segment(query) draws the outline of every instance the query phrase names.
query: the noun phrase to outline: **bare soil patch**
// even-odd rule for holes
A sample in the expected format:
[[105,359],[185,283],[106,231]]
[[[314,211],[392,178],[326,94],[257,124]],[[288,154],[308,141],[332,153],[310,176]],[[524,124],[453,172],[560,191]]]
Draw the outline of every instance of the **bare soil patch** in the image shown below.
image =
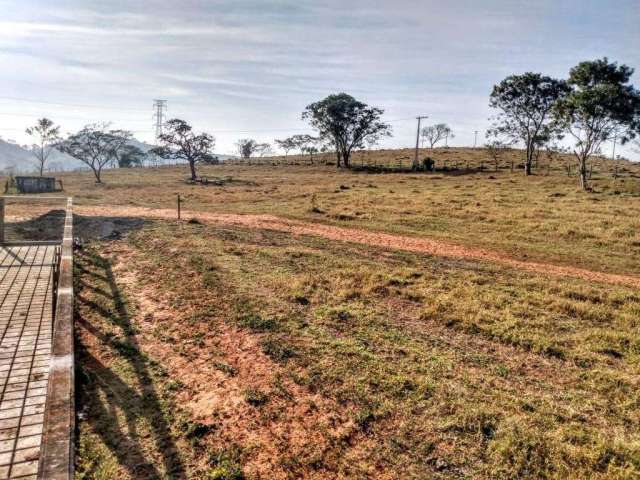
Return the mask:
[[[429,255],[494,262],[504,264],[517,269],[559,276],[574,277],[589,281],[621,285],[640,288],[640,278],[627,275],[593,271],[581,268],[518,260],[499,252],[467,247],[460,245],[422,237],[412,237],[323,224],[297,221],[270,215],[230,214],[185,211],[182,215],[186,218],[194,217],[201,221],[233,225],[256,229],[264,229],[290,233],[296,235],[312,235],[338,241],[358,243],[377,247],[417,252]],[[109,216],[133,216],[168,219],[176,219],[176,211],[169,209],[156,209],[141,207],[99,206],[83,206],[75,208],[77,212],[84,215]]]

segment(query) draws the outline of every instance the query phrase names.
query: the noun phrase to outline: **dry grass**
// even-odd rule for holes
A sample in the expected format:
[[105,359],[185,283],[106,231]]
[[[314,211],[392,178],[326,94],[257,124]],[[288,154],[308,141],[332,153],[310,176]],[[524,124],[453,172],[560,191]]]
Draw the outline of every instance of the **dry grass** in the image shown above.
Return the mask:
[[[640,296],[635,288],[523,270],[481,258],[449,258],[236,225],[110,218],[112,241],[91,243],[81,255],[77,274],[79,331],[83,383],[79,403],[88,415],[80,424],[79,478],[510,478],[631,479],[640,477]],[[88,174],[67,174],[63,182],[78,204],[171,208],[181,192],[190,211],[266,214],[319,223],[433,238],[499,252],[514,258],[637,276],[640,271],[640,182],[632,165],[616,180],[596,168],[593,193],[581,193],[561,169],[562,159],[550,174],[527,178],[506,168],[496,172],[438,172],[434,174],[373,174],[338,171],[331,167],[232,165],[202,168],[204,174],[226,179],[215,186],[185,185],[180,168],[106,172],[107,186],[94,187]],[[450,149],[439,154],[477,162],[482,151]],[[101,235],[94,221],[80,218],[80,235]]]
[[182,413],[201,426],[187,475],[196,479],[220,470],[219,457],[249,478],[485,478],[633,478],[640,472],[638,371],[640,351],[637,335],[640,297],[631,289],[556,280],[480,262],[455,262],[334,243],[321,239],[234,228],[160,222],[130,235],[127,246],[101,247],[116,263],[115,272],[125,267],[137,277],[119,274],[139,311],[132,323],[138,325],[141,349],[166,366],[168,379],[181,380],[177,393]]
[[[106,186],[95,186],[89,173],[63,175],[66,193],[73,195],[78,205],[126,205],[160,208],[176,208],[176,194],[181,194],[185,202],[183,208],[194,211],[245,213],[269,213],[291,218],[441,239],[507,253],[517,259],[543,261],[620,273],[640,273],[640,168],[627,163],[620,171],[622,176],[615,179],[601,167],[596,167],[592,180],[596,193],[587,194],[578,190],[576,177],[567,177],[564,170],[565,160],[557,160],[551,175],[546,176],[542,167],[534,177],[527,178],[520,172],[512,173],[507,168],[496,172],[458,171],[430,174],[373,174],[338,171],[333,167],[216,166],[199,168],[203,175],[227,179],[222,185],[194,186],[185,184],[185,167],[109,171],[105,173]],[[446,156],[449,163],[470,161],[471,167],[490,161],[483,150],[441,149],[431,153],[441,166],[439,155]],[[401,150],[394,155],[403,156]]]

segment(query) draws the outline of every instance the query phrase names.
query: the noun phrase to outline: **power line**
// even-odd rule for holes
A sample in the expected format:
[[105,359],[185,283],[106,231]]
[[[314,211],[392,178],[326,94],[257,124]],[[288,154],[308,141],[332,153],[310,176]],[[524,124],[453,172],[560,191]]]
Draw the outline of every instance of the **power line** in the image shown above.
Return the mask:
[[69,107],[67,106],[75,107],[88,108],[111,109],[115,109],[121,111],[125,110],[128,111],[145,111],[147,110],[132,108],[124,108],[113,106],[107,106],[87,104],[81,104],[69,103],[55,102],[32,99],[16,97],[4,96],[0,96],[0,99],[5,100],[18,101],[30,103],[46,104],[47,105],[62,106]]

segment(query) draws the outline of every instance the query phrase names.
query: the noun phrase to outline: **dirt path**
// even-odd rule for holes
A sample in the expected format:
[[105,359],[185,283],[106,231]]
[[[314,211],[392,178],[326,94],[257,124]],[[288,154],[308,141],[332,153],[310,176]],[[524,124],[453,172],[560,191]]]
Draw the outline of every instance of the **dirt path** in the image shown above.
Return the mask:
[[[514,259],[502,253],[464,246],[423,237],[413,237],[314,223],[291,220],[270,215],[231,214],[185,211],[183,217],[195,217],[204,222],[239,226],[256,229],[266,229],[300,235],[310,235],[338,241],[351,242],[392,249],[423,253],[430,255],[464,259],[483,260],[502,264],[519,269],[547,274],[580,278],[585,280],[640,288],[640,278],[627,275],[599,272],[573,267],[534,262],[530,262]],[[78,206],[73,209],[79,215],[119,217],[138,217],[176,219],[176,211],[172,209],[155,209],[143,207],[110,206],[106,207],[86,206]]]

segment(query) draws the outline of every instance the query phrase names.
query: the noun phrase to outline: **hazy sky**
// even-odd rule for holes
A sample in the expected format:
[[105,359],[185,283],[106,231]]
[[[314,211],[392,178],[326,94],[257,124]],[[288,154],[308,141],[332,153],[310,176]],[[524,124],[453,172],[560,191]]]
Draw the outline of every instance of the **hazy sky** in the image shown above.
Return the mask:
[[[385,142],[387,146],[411,146],[415,141],[415,115],[428,114],[431,122],[448,122],[457,134],[451,145],[473,145],[474,130],[479,130],[479,144],[488,125],[488,96],[493,84],[510,74],[534,71],[564,78],[575,63],[604,56],[640,69],[640,0],[558,0],[410,1],[290,0],[272,1],[218,0],[214,1],[0,0],[0,136],[25,142],[24,128],[45,114],[71,132],[92,121],[111,120],[115,126],[133,130],[141,140],[152,141],[152,104],[154,97],[168,100],[168,116],[183,118],[217,137],[216,152],[229,153],[238,138],[249,136],[266,141],[307,130],[299,115],[306,105],[331,93],[343,91],[386,110],[385,116],[393,125],[394,137]],[[636,72],[633,81],[640,88],[640,75]]]

